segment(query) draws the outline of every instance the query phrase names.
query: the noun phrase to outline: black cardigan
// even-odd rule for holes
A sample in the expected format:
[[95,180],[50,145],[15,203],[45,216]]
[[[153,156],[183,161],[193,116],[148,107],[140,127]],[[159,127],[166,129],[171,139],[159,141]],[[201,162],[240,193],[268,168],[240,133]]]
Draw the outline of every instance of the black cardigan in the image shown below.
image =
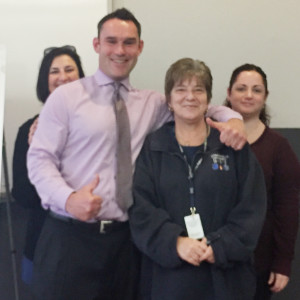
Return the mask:
[[28,135],[30,127],[38,116],[37,115],[24,123],[19,129],[15,143],[13,158],[13,180],[12,195],[16,202],[25,208],[30,209],[30,213],[27,225],[26,237],[24,250],[24,254],[29,260],[33,260],[34,252],[45,218],[46,212],[41,206],[41,201],[34,187],[29,180],[26,163],[27,159],[27,152],[29,147],[28,142]]

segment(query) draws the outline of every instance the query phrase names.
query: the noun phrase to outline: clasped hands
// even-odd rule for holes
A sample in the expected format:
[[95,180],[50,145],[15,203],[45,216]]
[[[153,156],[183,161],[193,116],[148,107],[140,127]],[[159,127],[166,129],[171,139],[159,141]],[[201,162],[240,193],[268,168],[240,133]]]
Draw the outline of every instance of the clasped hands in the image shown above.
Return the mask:
[[206,261],[209,263],[214,263],[215,261],[214,254],[211,246],[207,245],[207,241],[205,237],[201,241],[187,237],[183,237],[179,236],[177,240],[177,252],[180,258],[185,261],[195,266],[200,266],[201,262]]

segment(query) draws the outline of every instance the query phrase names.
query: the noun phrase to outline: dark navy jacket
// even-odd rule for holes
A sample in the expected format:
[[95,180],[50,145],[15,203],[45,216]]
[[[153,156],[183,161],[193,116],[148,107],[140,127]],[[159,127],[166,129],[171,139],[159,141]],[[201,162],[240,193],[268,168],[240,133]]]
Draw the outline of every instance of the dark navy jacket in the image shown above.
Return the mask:
[[[211,241],[215,259],[215,264],[202,263],[198,268],[180,260],[176,250],[176,244],[178,236],[187,235],[183,217],[190,214],[188,168],[179,149],[174,133],[174,122],[165,125],[157,131],[148,136],[136,164],[136,168],[133,186],[134,204],[129,211],[129,215],[133,238],[137,246],[145,255],[142,273],[142,289],[144,293],[156,300],[170,299],[187,299],[202,293],[201,299],[241,299],[242,300],[251,299],[255,289],[255,276],[252,266],[252,256],[264,219],[266,207],[266,197],[263,173],[248,144],[240,151],[235,151],[219,142],[219,133],[212,128],[207,141],[207,148],[204,154],[202,147],[194,156],[192,168],[202,156],[204,160],[194,174],[195,204],[197,211],[200,215],[205,235]],[[205,298],[203,294],[208,289],[213,289],[214,298],[209,295]],[[197,282],[194,278],[203,278],[204,282]]]

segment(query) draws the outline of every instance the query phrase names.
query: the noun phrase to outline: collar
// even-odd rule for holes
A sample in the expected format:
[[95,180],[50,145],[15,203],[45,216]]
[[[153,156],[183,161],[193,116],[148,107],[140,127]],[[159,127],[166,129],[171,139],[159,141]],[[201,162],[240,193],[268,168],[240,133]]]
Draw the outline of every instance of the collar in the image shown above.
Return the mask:
[[[103,86],[110,85],[115,82],[114,81],[113,79],[109,77],[105,74],[99,69],[98,69],[94,75],[94,77],[98,86]],[[123,86],[129,91],[133,90],[133,88],[130,83],[129,81],[129,77],[126,78],[120,81],[122,85]]]
[[[172,121],[162,126],[162,127],[152,134],[151,139],[150,146],[151,151],[173,152],[171,153],[180,152],[179,149],[174,132],[175,123]],[[226,146],[220,142],[220,134],[218,130],[211,128],[210,133],[207,139],[207,152],[214,151],[218,149]]]

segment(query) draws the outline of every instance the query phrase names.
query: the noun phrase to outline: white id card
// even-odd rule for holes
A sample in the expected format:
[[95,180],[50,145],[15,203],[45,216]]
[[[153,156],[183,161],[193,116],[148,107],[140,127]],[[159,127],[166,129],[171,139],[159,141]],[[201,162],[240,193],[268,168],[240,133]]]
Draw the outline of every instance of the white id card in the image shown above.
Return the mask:
[[184,218],[185,224],[187,229],[188,235],[190,238],[198,239],[202,239],[204,237],[204,233],[201,221],[200,216],[199,214],[192,214],[188,216],[185,216]]

